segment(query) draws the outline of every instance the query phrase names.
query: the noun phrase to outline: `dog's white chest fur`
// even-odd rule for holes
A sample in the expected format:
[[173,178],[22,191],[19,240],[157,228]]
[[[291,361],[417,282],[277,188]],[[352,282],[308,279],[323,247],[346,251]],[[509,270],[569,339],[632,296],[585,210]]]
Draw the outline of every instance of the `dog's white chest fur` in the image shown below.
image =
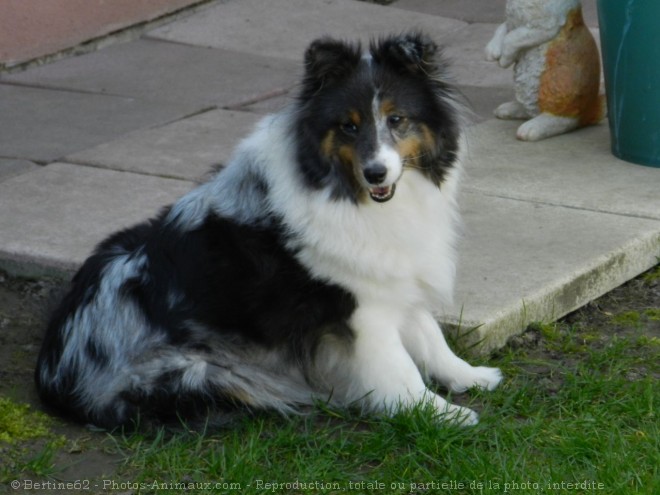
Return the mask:
[[[436,309],[451,302],[455,268],[453,255],[457,217],[455,199],[460,171],[460,163],[451,171],[440,189],[415,170],[405,170],[398,183],[395,197],[386,203],[378,203],[369,199],[362,203],[329,200],[326,192],[311,190],[300,185],[300,177],[292,167],[293,161],[283,156],[271,163],[283,164],[279,170],[270,170],[271,193],[269,198],[274,210],[283,215],[284,221],[295,233],[292,245],[296,250],[299,261],[316,277],[339,284],[354,293],[360,302],[372,300],[401,307],[417,304]],[[264,138],[272,142],[278,140],[279,125],[267,126]],[[290,148],[283,146],[278,150],[287,155]]]

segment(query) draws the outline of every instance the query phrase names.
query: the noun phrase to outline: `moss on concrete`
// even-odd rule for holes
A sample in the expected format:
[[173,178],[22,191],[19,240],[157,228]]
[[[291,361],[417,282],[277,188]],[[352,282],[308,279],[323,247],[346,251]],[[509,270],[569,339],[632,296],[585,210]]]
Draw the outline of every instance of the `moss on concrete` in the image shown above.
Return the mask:
[[13,444],[26,440],[50,436],[52,434],[49,427],[51,421],[49,417],[43,413],[36,411],[31,411],[30,405],[17,403],[8,398],[0,397],[0,443],[6,443]]

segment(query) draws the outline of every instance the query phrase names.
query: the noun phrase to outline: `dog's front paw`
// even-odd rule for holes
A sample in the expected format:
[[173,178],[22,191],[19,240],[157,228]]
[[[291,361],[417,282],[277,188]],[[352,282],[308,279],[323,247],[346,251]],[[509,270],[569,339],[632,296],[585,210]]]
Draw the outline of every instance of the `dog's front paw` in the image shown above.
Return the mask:
[[503,379],[503,374],[499,368],[485,367],[475,367],[474,370],[479,374],[470,388],[475,387],[484,389],[490,391],[495,389]]
[[458,379],[453,381],[450,385],[450,389],[455,392],[463,392],[471,388],[479,388],[487,390],[494,390],[499,384],[503,378],[503,374],[498,368],[484,367],[471,367],[470,371]]
[[446,408],[439,412],[438,416],[441,421],[450,423],[450,424],[458,426],[472,426],[478,424],[479,420],[478,414],[474,411],[468,408],[459,406],[452,404],[448,404]]

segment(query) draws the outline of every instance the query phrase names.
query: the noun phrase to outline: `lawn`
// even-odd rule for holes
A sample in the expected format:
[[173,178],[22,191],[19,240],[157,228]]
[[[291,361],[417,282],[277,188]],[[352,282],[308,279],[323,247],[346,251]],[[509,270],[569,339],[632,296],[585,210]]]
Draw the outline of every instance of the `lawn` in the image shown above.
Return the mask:
[[[538,323],[484,363],[501,367],[507,377],[495,392],[473,391],[450,399],[480,411],[481,421],[476,427],[458,428],[437,423],[430,408],[422,406],[391,418],[359,416],[320,407],[310,415],[288,418],[266,414],[241,418],[224,428],[148,428],[137,433],[94,433],[94,446],[118,461],[111,476],[86,480],[88,492],[155,493],[179,493],[185,490],[196,493],[360,493],[535,494],[539,493],[660,494],[660,423],[657,410],[660,404],[660,266],[651,271],[557,323]],[[0,468],[0,483],[30,479],[58,483],[57,449],[71,449],[71,439],[66,446],[57,434],[34,449],[0,444],[0,454],[11,460]]]

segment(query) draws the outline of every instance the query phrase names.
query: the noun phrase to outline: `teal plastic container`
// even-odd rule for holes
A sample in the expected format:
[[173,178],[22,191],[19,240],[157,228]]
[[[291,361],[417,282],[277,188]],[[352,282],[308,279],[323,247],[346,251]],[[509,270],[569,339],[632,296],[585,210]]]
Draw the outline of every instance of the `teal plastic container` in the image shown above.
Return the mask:
[[643,165],[660,167],[660,0],[597,0],[604,73],[607,97],[609,123],[612,140],[612,153],[621,159]]

